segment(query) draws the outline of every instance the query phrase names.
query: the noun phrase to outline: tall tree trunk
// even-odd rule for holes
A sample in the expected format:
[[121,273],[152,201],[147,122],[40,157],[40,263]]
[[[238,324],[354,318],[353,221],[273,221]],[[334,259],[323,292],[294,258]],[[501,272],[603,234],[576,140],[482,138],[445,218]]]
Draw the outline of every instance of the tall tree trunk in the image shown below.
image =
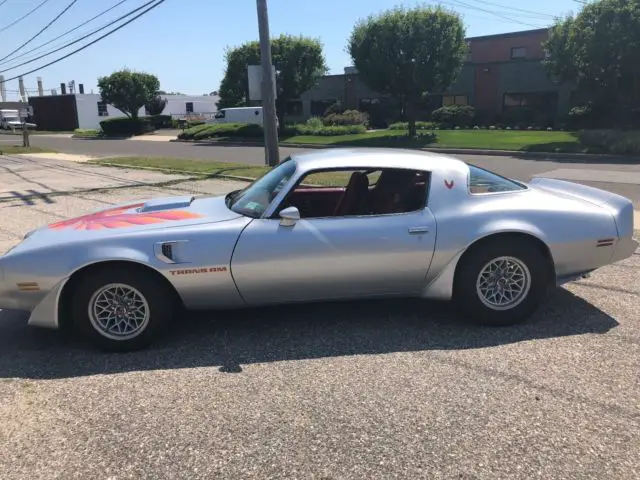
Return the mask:
[[412,99],[405,99],[405,117],[408,123],[408,134],[410,137],[414,137],[417,135],[416,122],[416,111],[414,107],[414,103]]

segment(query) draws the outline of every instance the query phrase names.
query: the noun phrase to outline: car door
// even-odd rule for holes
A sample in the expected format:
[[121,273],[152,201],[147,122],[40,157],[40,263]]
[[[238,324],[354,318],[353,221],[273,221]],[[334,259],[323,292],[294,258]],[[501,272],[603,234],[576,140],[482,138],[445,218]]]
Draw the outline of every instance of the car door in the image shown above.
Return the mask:
[[421,291],[434,251],[436,227],[434,218],[428,207],[414,212],[396,214],[346,217],[300,219],[292,226],[281,225],[280,219],[270,218],[255,219],[242,232],[233,254],[231,267],[234,279],[243,298],[248,304],[263,304],[284,302],[307,301],[392,295],[414,295]]

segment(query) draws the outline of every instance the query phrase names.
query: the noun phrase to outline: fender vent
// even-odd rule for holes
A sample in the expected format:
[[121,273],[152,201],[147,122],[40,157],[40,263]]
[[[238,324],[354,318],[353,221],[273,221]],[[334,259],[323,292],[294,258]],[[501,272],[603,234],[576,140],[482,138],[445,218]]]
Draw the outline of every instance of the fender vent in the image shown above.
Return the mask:
[[173,247],[171,243],[163,243],[161,246],[161,251],[162,255],[168,259],[173,261],[174,260],[173,255]]

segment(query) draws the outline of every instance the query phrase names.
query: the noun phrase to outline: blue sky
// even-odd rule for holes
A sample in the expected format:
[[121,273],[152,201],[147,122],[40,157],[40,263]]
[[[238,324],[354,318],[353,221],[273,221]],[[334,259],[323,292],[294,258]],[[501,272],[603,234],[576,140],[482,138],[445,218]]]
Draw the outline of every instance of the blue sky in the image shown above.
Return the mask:
[[[97,93],[96,78],[124,67],[156,74],[163,90],[199,95],[217,89],[224,73],[224,51],[227,46],[235,46],[258,37],[256,0],[166,0],[163,4],[121,30],[90,47],[56,64],[24,77],[26,88],[32,91],[36,88],[36,77],[41,75],[45,89],[58,88],[60,83],[72,80],[84,84],[87,94],[92,88]],[[351,61],[344,48],[354,23],[360,18],[400,4],[410,6],[420,3],[440,3],[461,13],[466,24],[468,37],[544,27],[553,21],[553,16],[579,10],[580,5],[572,0],[539,0],[535,2],[522,0],[442,0],[438,2],[423,2],[395,0],[268,0],[271,36],[283,33],[316,37],[322,41],[331,73],[340,73]],[[75,39],[144,4],[149,0],[127,0],[116,9],[49,45],[15,60],[10,59],[50,40],[116,4],[119,0],[77,0],[75,4],[51,27],[8,59],[0,62],[0,74],[10,78],[47,63],[99,36],[95,35],[80,43],[30,64],[12,70],[2,71]],[[38,5],[42,0],[0,0],[0,58],[4,57],[35,34],[67,6],[72,0],[50,0],[27,19],[6,30],[2,29]],[[7,83],[8,97],[14,97],[19,85],[16,80]]]

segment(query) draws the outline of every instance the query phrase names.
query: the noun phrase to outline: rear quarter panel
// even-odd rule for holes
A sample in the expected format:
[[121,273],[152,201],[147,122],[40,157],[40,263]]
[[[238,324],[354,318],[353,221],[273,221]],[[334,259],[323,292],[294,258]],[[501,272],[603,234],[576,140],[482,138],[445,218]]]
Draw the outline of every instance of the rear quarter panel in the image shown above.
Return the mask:
[[437,223],[437,233],[436,250],[426,282],[424,296],[432,298],[449,298],[456,266],[464,251],[475,242],[492,234],[505,233],[522,233],[532,235],[546,244],[552,256],[557,278],[594,269],[607,264],[611,259],[614,247],[597,247],[597,239],[614,238],[618,235],[613,218],[607,210],[575,199],[567,198],[557,198],[544,192],[532,189],[517,192],[470,194],[468,187],[468,175],[457,177],[453,188],[448,188],[447,176],[434,171],[429,201]]

